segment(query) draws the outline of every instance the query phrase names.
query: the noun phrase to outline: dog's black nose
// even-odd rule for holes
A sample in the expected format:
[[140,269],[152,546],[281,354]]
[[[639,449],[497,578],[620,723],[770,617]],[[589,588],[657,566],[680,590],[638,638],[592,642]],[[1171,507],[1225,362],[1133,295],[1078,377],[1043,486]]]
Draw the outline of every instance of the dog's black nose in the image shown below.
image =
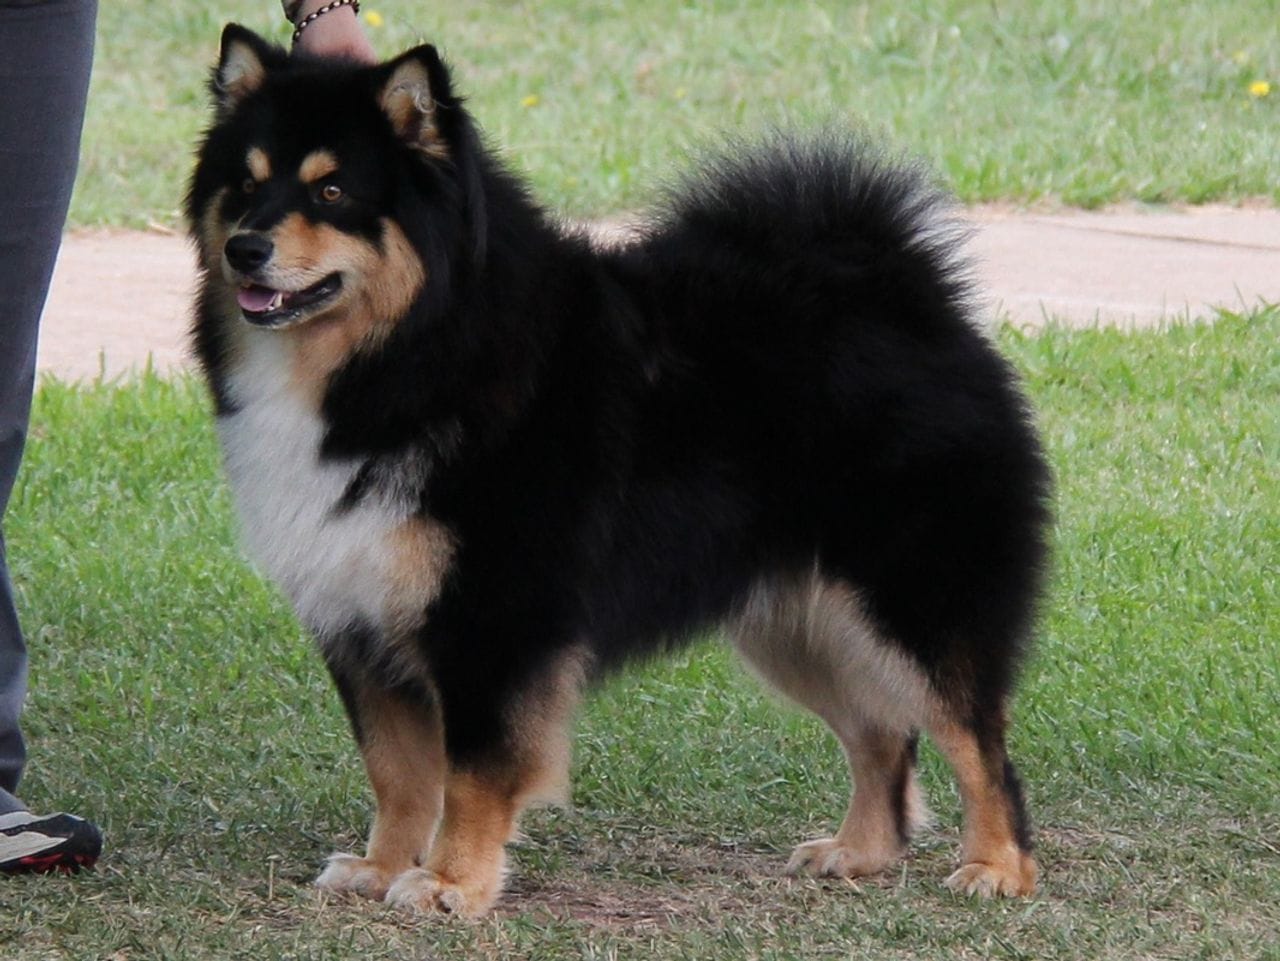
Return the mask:
[[233,269],[243,274],[251,274],[266,264],[273,254],[273,243],[265,236],[259,233],[244,232],[233,235],[227,240],[224,248],[226,259]]

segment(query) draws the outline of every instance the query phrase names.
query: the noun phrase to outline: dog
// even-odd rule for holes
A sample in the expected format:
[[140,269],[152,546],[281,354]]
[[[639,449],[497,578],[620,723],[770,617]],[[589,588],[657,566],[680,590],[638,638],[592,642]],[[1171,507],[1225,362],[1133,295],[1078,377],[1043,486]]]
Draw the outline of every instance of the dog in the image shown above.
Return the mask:
[[226,27],[211,85],[214,115],[199,148],[185,203],[200,267],[193,345],[210,390],[225,467],[248,550],[313,635],[346,709],[377,802],[366,854],[330,857],[316,884],[421,911],[483,915],[502,894],[506,847],[526,806],[565,796],[572,718],[582,692],[599,675],[720,628],[751,669],[828,724],[846,751],[855,790],[835,836],[800,844],[787,865],[792,873],[851,878],[882,872],[902,855],[926,811],[915,777],[918,736],[927,733],[956,774],[963,806],[961,863],[946,885],[970,895],[1028,895],[1038,879],[1022,792],[1005,746],[1007,704],[1034,622],[1046,566],[1051,481],[1020,382],[979,326],[948,202],[919,171],[839,134],[771,135],[702,160],[627,240],[605,244],[554,220],[484,144],[436,49],[426,44],[377,66],[298,59],[236,24]]

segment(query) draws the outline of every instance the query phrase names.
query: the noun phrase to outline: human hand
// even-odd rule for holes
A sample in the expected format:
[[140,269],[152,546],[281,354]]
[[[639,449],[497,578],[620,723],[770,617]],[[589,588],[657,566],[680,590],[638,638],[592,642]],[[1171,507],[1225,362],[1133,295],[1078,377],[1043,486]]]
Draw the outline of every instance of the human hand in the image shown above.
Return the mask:
[[[376,63],[379,59],[362,27],[352,6],[342,6],[330,10],[307,25],[293,46],[296,51],[313,56],[340,57],[368,63]],[[303,0],[297,10],[295,22],[301,23],[304,17],[326,4],[330,0]]]

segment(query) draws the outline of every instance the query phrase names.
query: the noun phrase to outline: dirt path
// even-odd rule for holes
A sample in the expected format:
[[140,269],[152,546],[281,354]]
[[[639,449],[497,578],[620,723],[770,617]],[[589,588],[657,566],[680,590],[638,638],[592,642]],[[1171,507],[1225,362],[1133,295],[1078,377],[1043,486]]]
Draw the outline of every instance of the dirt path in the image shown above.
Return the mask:
[[[1049,315],[1074,324],[1152,324],[1165,317],[1207,314],[1214,305],[1233,309],[1280,301],[1280,210],[1209,208],[1149,213],[1135,208],[1101,213],[1075,211],[1022,213],[999,208],[972,208],[964,213],[975,229],[969,248],[987,312],[1006,314],[1018,325],[1039,325]],[[87,231],[68,234],[55,275],[42,331],[39,360],[40,369],[66,379],[115,377],[151,362],[162,371],[189,365],[185,342],[193,283],[193,256],[183,236],[153,232]]]

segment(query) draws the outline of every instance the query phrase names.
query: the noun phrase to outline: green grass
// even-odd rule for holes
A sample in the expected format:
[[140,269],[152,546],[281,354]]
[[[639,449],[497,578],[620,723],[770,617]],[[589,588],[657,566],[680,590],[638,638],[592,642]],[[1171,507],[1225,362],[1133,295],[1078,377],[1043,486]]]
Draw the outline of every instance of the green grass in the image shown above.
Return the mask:
[[610,682],[590,700],[579,723],[574,808],[534,814],[513,853],[515,894],[496,918],[477,923],[406,919],[381,905],[321,900],[309,886],[325,853],[360,845],[369,804],[356,752],[319,660],[280,600],[240,560],[203,394],[189,379],[71,387],[48,382],[37,397],[34,435],[5,531],[35,663],[27,728],[35,753],[24,791],[40,809],[67,807],[100,818],[109,840],[100,870],[74,879],[13,879],[0,883],[0,955],[13,961],[524,957],[550,960],[611,958],[1280,958],[1274,933],[1280,928],[1280,575],[1280,309],[1154,332],[1048,330],[1000,338],[1027,378],[1058,476],[1057,562],[1037,647],[1016,704],[1013,744],[1039,825],[1043,888],[1033,900],[981,904],[955,898],[940,887],[957,849],[958,801],[936,754],[925,752],[922,775],[939,820],[891,875],[855,885],[784,880],[777,875],[793,842],[830,829],[844,807],[846,780],[835,744],[815,721],[776,705],[713,643]]
[[[552,204],[580,216],[634,209],[693,146],[782,119],[802,127],[832,123],[858,128],[928,161],[964,201],[1057,201],[1087,206],[1132,199],[1159,203],[1280,197],[1280,26],[1273,0],[1139,0],[1121,5],[1107,0],[870,0],[864,3],[716,0],[712,2],[547,0],[539,3],[368,0],[386,23],[370,33],[383,56],[429,38],[448,55],[481,123]],[[223,21],[233,19],[287,40],[275,0],[227,0],[215,5],[139,0],[110,0],[102,8],[82,167],[71,220],[78,225],[176,225],[193,140],[208,118],[203,85]],[[1267,97],[1251,97],[1248,86],[1261,79],[1277,88]]]

